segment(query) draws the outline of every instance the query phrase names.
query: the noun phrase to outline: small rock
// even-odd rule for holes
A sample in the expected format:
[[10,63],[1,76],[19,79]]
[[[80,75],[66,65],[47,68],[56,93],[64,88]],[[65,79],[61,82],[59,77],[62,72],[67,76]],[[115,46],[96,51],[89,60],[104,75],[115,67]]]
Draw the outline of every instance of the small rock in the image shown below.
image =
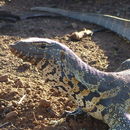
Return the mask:
[[43,115],[38,115],[38,117],[37,117],[39,120],[43,119]]
[[15,87],[23,87],[24,86],[21,80],[19,79],[18,79],[13,83],[15,83]]
[[26,88],[26,92],[28,95],[31,91],[31,88]]
[[5,76],[0,76],[0,82],[8,82],[8,80],[9,80],[7,75],[3,75]]
[[69,37],[67,36],[66,35],[63,39],[67,41],[69,40]]
[[[35,126],[36,125],[33,129],[33,130],[37,130],[41,129],[41,126],[39,124],[38,126],[36,122]],[[35,123],[35,122],[34,121],[34,123]]]
[[12,101],[12,105],[15,107],[17,107],[18,103],[16,101]]
[[24,65],[20,65],[17,69],[18,72],[24,72],[28,70],[29,68],[30,70],[30,64],[22,64]]
[[13,90],[10,92],[9,93],[10,96],[15,98],[16,95],[18,95],[18,91],[17,90]]
[[4,105],[0,105],[0,111],[2,111],[6,108],[5,107]]
[[12,111],[8,113],[7,113],[5,117],[7,120],[15,117],[19,114],[18,113],[17,111]]
[[47,100],[41,99],[39,105],[41,107],[47,108],[50,107],[50,102]]

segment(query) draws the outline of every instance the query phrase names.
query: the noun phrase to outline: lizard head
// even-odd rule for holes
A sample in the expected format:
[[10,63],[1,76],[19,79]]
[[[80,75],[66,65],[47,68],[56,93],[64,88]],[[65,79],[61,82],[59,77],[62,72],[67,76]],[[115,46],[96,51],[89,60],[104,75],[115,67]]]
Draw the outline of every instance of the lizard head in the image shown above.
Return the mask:
[[73,54],[71,50],[64,45],[60,43],[53,40],[42,38],[27,38],[29,39],[22,40],[10,45],[10,49],[13,54],[22,59],[23,59],[23,61],[29,62],[36,66],[38,69],[43,70],[43,76],[45,77],[45,81],[54,86],[55,86],[56,82],[60,82],[62,78],[66,77],[65,76],[64,73],[62,69],[62,64],[64,61],[66,57]]
[[55,60],[55,61],[62,57],[65,50],[66,52],[67,48],[67,47],[61,44],[60,43],[53,40],[42,38],[27,38],[29,39],[25,39],[10,45],[10,49],[13,54],[22,59],[25,61],[30,62],[35,65],[39,63],[38,62],[44,59],[45,60]]

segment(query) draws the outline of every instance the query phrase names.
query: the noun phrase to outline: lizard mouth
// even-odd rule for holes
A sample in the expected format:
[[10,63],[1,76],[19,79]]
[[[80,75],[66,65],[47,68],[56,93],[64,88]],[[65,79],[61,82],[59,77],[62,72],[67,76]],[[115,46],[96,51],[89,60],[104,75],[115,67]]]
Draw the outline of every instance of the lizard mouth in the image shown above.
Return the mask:
[[23,58],[24,56],[22,52],[15,49],[14,46],[15,45],[9,45],[10,51],[16,56],[20,58]]
[[19,58],[20,58],[24,61],[26,62],[30,62],[31,64],[36,65],[40,62],[38,61],[41,61],[41,58],[38,58],[34,56],[30,56],[32,55],[28,53],[26,54],[25,55],[24,51],[20,51],[17,49],[15,49],[13,44],[11,45],[9,45],[10,50],[13,54]]

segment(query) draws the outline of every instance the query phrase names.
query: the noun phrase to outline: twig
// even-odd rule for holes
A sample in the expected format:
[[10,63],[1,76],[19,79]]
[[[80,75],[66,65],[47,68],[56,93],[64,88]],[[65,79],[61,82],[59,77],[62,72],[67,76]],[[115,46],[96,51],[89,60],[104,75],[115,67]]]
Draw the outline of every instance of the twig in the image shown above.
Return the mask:
[[21,104],[24,99],[26,96],[27,95],[23,95],[23,96],[18,103],[19,104]]
[[34,117],[35,122],[37,122],[36,116],[34,112],[32,112],[32,113]]

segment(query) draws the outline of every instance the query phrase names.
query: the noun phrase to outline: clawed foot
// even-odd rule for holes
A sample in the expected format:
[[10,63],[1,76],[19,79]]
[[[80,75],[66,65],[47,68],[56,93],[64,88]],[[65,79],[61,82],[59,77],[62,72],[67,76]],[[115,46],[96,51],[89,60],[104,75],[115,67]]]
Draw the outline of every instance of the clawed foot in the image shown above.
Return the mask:
[[66,121],[69,122],[69,120],[72,120],[70,119],[74,120],[78,121],[78,120],[82,119],[87,116],[88,116],[86,112],[85,112],[80,108],[79,108],[74,111],[65,111],[63,115],[62,116],[62,117],[66,117]]
[[80,108],[76,109],[76,110],[71,112],[69,111],[65,111],[65,112],[62,117],[65,117],[66,122],[69,127],[73,130],[78,130],[82,129],[87,130],[100,130],[100,129],[104,130],[108,129],[108,126],[100,121],[95,119]]

